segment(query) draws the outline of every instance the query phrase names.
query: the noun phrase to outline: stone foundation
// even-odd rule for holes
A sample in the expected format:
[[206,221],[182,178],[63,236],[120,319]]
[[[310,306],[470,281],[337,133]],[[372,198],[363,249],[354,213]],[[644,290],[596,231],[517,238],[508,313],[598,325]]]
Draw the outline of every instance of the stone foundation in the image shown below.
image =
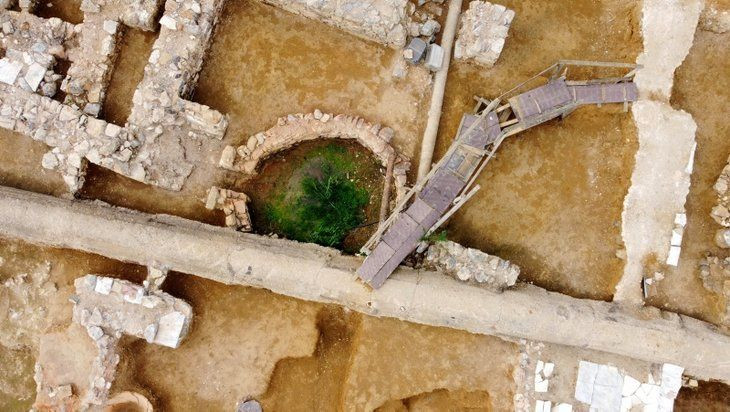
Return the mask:
[[392,128],[370,123],[361,118],[342,114],[335,115],[316,110],[311,114],[294,114],[278,119],[276,126],[250,137],[245,145],[237,147],[227,146],[222,153],[219,166],[230,170],[239,171],[250,175],[255,174],[261,162],[275,153],[288,149],[302,142],[323,138],[328,139],[336,138],[356,140],[360,144],[371,151],[384,167],[387,167],[390,157],[395,156],[393,175],[398,200],[405,194],[406,174],[410,167],[409,159],[396,151],[390,142],[394,134]]
[[518,266],[508,261],[492,255],[487,254],[476,249],[467,248],[457,243],[448,241],[434,243],[426,253],[425,264],[442,270],[449,275],[462,281],[474,283],[496,292],[500,292],[506,288],[512,286],[516,283],[520,270]]
[[406,11],[409,0],[373,0],[369,1],[353,0],[325,0],[317,1],[295,0],[263,0],[264,2],[305,17],[317,20],[346,31],[356,36],[397,48],[405,46],[407,33],[407,16]]
[[231,190],[219,188],[214,186],[209,189],[205,204],[206,210],[221,209],[225,214],[225,222],[226,226],[242,232],[250,232],[252,229],[251,219],[248,210],[247,203],[249,200],[248,196],[243,193],[237,192]]
[[726,228],[730,228],[730,158],[728,158],[728,164],[724,167],[713,188],[717,195],[717,204],[711,211],[712,218],[720,225]]
[[468,60],[491,68],[496,62],[502,50],[508,34],[509,27],[515,15],[514,11],[507,9],[503,6],[482,1],[471,1],[467,10],[461,15],[460,26],[457,39],[454,46],[454,58],[458,60]]
[[730,326],[730,257],[724,259],[714,256],[708,256],[700,261],[700,277],[705,288],[723,298],[725,306],[725,310],[723,322],[726,326]]
[[[3,32],[0,42],[11,54],[0,62],[0,79],[6,79],[7,85],[0,85],[0,126],[28,135],[53,147],[43,160],[43,167],[60,171],[71,192],[76,192],[83,185],[86,161],[92,162],[139,181],[172,190],[180,190],[186,178],[191,172],[201,145],[210,139],[221,140],[227,127],[227,118],[209,107],[186,100],[194,86],[216,22],[223,4],[223,0],[166,0],[160,35],[154,45],[143,79],[134,95],[132,113],[125,128],[96,119],[101,109],[116,52],[116,41],[121,23],[145,29],[154,28],[153,18],[159,6],[156,0],[129,2],[125,0],[85,0],[81,6],[85,14],[85,22],[76,26],[53,19],[46,20],[24,13],[4,11],[0,14]],[[72,65],[61,86],[67,93],[64,105],[46,97],[55,94],[55,83],[58,79],[52,70],[56,58],[70,59]]]
[[[176,348],[187,333],[192,317],[192,308],[185,302],[161,291],[149,290],[128,281],[93,275],[88,275],[75,280],[76,295],[72,296],[73,307],[73,321],[85,329],[97,351],[90,363],[84,363],[67,354],[77,349],[77,345],[71,345],[64,342],[63,334],[74,333],[71,328],[59,335],[54,333],[42,339],[41,354],[48,353],[51,349],[47,347],[51,342],[62,347],[54,349],[64,352],[64,356],[40,356],[37,364],[35,377],[38,387],[36,406],[57,408],[70,402],[78,403],[81,410],[93,405],[100,406],[106,402],[119,363],[118,342],[122,335],[130,335],[145,339],[149,343]],[[89,386],[83,386],[78,382],[64,390],[64,397],[56,393],[62,385],[57,384],[64,379],[58,375],[63,368],[73,369],[80,373],[87,372]]]

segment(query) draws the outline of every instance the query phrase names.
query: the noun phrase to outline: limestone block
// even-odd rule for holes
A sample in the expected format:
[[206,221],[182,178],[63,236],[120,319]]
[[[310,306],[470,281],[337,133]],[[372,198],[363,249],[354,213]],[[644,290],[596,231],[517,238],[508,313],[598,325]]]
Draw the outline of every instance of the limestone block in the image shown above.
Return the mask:
[[491,68],[496,62],[504,46],[508,33],[509,27],[515,15],[514,11],[506,9],[504,6],[482,1],[471,1],[467,11],[462,14],[457,38],[454,47],[454,58],[458,60],[465,60],[472,61]]

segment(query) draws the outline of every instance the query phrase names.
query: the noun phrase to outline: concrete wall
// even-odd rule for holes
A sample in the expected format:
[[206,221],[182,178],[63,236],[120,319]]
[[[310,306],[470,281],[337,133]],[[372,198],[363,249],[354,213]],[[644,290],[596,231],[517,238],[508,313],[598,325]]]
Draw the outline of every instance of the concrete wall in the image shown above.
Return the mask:
[[713,326],[687,317],[647,308],[640,319],[622,311],[619,306],[605,302],[578,299],[526,285],[497,294],[430,271],[419,271],[401,268],[377,291],[370,290],[355,280],[354,269],[361,261],[360,257],[342,257],[337,251],[321,247],[237,232],[175,217],[150,215],[100,204],[66,200],[13,189],[0,187],[0,236],[21,239],[32,243],[75,249],[99,254],[123,261],[146,264],[157,261],[177,271],[204,277],[228,284],[239,284],[262,288],[301,299],[338,304],[369,315],[392,317],[423,324],[456,328],[476,333],[541,341],[612,353],[652,362],[670,362],[686,367],[687,373],[702,379],[717,379],[730,382],[730,363],[720,361],[730,358],[730,337],[717,332]]

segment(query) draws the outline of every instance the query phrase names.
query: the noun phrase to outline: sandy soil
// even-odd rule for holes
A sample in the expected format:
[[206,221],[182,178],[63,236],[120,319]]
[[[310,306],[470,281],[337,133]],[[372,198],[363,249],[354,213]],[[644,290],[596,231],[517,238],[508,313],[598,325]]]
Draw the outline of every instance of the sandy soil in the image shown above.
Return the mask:
[[518,360],[517,346],[494,337],[473,335],[459,331],[408,324],[397,320],[364,318],[361,328],[358,332],[343,396],[344,410],[352,411],[371,410],[386,403],[389,399],[403,399],[439,389],[454,390],[480,390],[490,392],[489,407],[498,410],[511,410],[513,389],[512,374]]
[[147,32],[137,29],[125,27],[122,37],[118,44],[119,50],[115,63],[104,104],[102,117],[107,121],[121,126],[125,124],[131,112],[133,95],[144,76],[144,69],[146,65],[154,43],[157,38],[157,32]]
[[[512,260],[522,268],[521,279],[549,289],[580,297],[610,299],[623,267],[623,262],[615,257],[615,251],[621,247],[620,226],[622,203],[628,187],[637,143],[635,128],[629,114],[622,112],[620,107],[582,107],[563,121],[554,121],[512,137],[502,145],[495,161],[491,162],[477,181],[483,188],[453,219],[448,227],[454,240]],[[546,1],[507,1],[500,3],[516,12],[504,50],[495,67],[489,70],[457,62],[449,74],[436,158],[444,153],[451,141],[463,112],[473,110],[472,96],[496,97],[561,58],[633,62],[641,48],[636,2],[608,0],[562,2]]]
[[668,271],[666,278],[658,283],[657,294],[650,298],[651,304],[712,322],[718,323],[725,305],[718,297],[704,288],[699,277],[698,262],[708,251],[723,258],[729,253],[716,247],[713,240],[715,232],[720,227],[709,215],[711,209],[716,203],[716,195],[712,187],[725,164],[730,153],[730,125],[727,120],[727,108],[730,104],[730,67],[727,63],[730,59],[730,51],[727,46],[730,41],[730,33],[720,34],[698,30],[688,57],[676,72],[672,100],[672,107],[690,112],[697,124],[695,164],[686,205],[688,221],[684,234],[682,253],[678,269]]

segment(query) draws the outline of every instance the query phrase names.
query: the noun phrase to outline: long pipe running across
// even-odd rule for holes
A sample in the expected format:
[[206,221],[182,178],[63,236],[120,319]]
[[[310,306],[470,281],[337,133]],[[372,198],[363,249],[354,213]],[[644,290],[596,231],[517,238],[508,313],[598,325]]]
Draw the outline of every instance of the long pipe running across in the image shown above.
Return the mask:
[[428,114],[427,124],[423,135],[421,149],[417,179],[419,180],[426,176],[431,168],[438,130],[442,112],[443,101],[448,73],[452,53],[452,49],[462,5],[462,0],[450,0],[449,8],[442,37],[442,45],[444,53],[444,58],[442,68],[436,73],[434,83],[430,108]]
[[369,315],[391,317],[414,322],[515,339],[522,338],[607,352],[655,363],[669,362],[685,367],[687,374],[703,379],[718,379],[730,383],[730,337],[719,332],[712,325],[681,315],[646,307],[639,317],[612,303],[575,298],[523,284],[498,294],[431,271],[400,268],[381,289],[371,290],[355,280],[354,269],[362,262],[362,258],[341,256],[337,251],[313,245],[243,233],[170,216],[146,214],[93,202],[71,201],[0,186],[0,236],[43,245],[80,250],[123,261],[146,265],[156,261],[175,271],[199,276],[227,284],[239,284],[268,289],[276,293],[307,300],[338,304]]

